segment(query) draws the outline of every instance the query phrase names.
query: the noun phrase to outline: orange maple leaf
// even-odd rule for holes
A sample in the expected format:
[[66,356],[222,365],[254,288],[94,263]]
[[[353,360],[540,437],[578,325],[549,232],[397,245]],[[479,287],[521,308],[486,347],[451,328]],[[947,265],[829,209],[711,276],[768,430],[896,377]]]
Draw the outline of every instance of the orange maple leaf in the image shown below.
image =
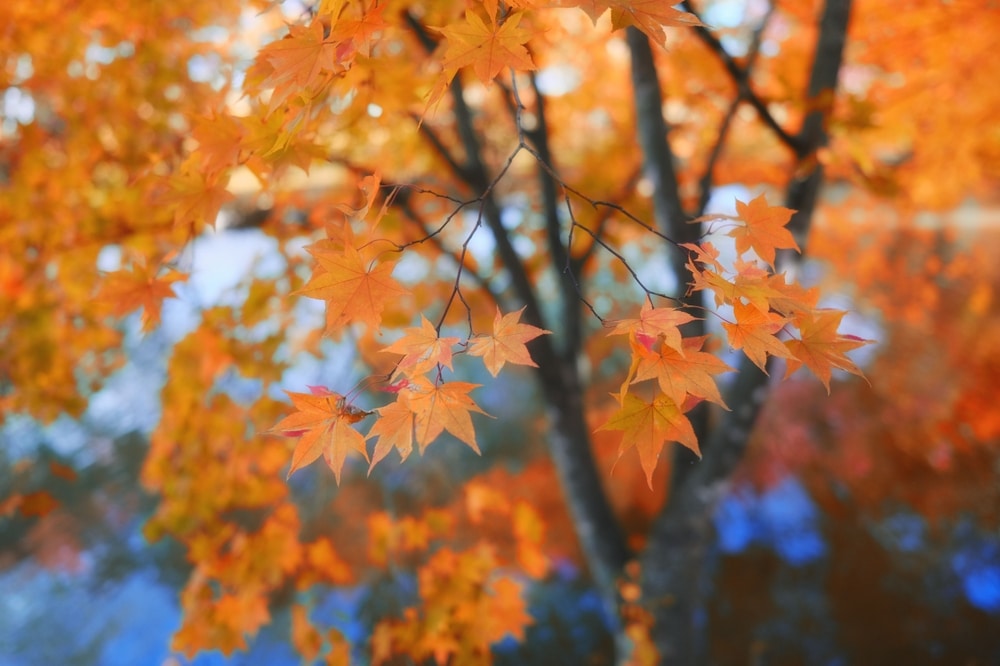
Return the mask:
[[316,259],[319,265],[306,285],[294,293],[326,301],[327,307],[327,331],[334,331],[352,321],[363,321],[376,330],[380,327],[382,310],[388,302],[409,293],[390,276],[396,263],[386,262],[376,265],[372,268],[366,267],[359,252],[353,247],[344,247],[342,253],[316,246],[310,246],[309,251]]
[[779,296],[770,296],[769,301],[770,308],[786,316],[791,316],[801,313],[812,311],[818,302],[819,294],[819,289],[815,287],[806,288],[797,283],[786,283],[784,273],[770,276],[768,282],[770,287],[778,292]]
[[748,358],[766,374],[766,359],[768,354],[788,359],[793,355],[789,350],[775,335],[789,320],[773,312],[763,312],[752,305],[746,305],[737,300],[733,306],[736,323],[723,322],[723,326],[727,333],[730,346],[735,349],[742,349]]
[[488,416],[467,394],[480,385],[463,382],[454,382],[435,384],[420,376],[408,386],[410,407],[415,413],[415,434],[421,452],[444,431],[447,431],[479,453],[471,415],[472,411]]
[[785,344],[792,356],[787,362],[786,378],[804,364],[822,381],[829,394],[832,369],[836,368],[863,377],[863,373],[844,353],[872,342],[850,335],[841,335],[837,330],[845,312],[837,310],[817,310],[800,317],[795,321],[800,333],[800,339],[786,340]]
[[662,346],[659,352],[651,351],[641,344],[633,343],[633,354],[638,356],[639,360],[635,378],[632,383],[655,378],[662,392],[672,399],[677,405],[684,405],[687,394],[708,400],[728,409],[723,400],[713,376],[734,369],[713,354],[700,351],[706,336],[701,337],[684,339],[684,353],[668,346]]
[[202,158],[205,172],[213,173],[235,166],[239,159],[242,141],[246,132],[245,126],[237,119],[229,114],[212,111],[209,115],[194,118],[191,135],[198,143],[198,155]]
[[737,251],[743,253],[752,248],[769,266],[774,266],[775,250],[781,248],[800,250],[792,235],[786,227],[795,211],[779,206],[769,206],[763,193],[749,203],[736,201],[738,217],[744,224],[730,231],[728,235],[734,238]]
[[691,315],[678,308],[654,308],[648,300],[644,302],[638,319],[626,319],[609,322],[615,326],[607,335],[616,335],[634,333],[637,339],[649,350],[659,335],[663,336],[665,344],[683,354],[684,347],[679,326],[697,319]]
[[402,460],[406,459],[412,451],[415,434],[415,413],[409,405],[406,391],[401,391],[397,400],[385,406],[375,409],[379,416],[368,433],[368,438],[379,437],[372,455],[369,471],[379,462],[386,457],[391,450],[396,449],[400,454]]
[[519,321],[524,309],[522,308],[516,312],[502,315],[499,309],[496,310],[492,334],[474,339],[470,343],[468,353],[473,356],[483,357],[483,361],[492,376],[496,377],[504,365],[508,363],[537,367],[536,363],[532,360],[525,344],[540,336],[552,332]]
[[603,425],[597,430],[616,430],[624,432],[619,450],[619,457],[627,450],[634,446],[638,451],[642,468],[646,474],[648,486],[652,489],[652,476],[659,456],[666,441],[677,441],[701,457],[697,440],[691,424],[676,402],[664,394],[657,395],[653,400],[648,402],[632,394],[627,394],[621,401],[621,408]]
[[322,455],[333,472],[339,485],[342,470],[348,451],[353,450],[359,452],[367,461],[368,457],[364,437],[350,425],[372,413],[346,404],[345,397],[321,387],[311,387],[312,394],[290,392],[286,391],[297,411],[283,418],[269,432],[289,437],[301,437],[294,451],[288,474],[289,478],[295,471],[312,463]]
[[380,351],[399,354],[403,356],[397,365],[393,377],[403,374],[410,376],[420,375],[440,364],[452,370],[453,347],[460,339],[456,337],[439,337],[438,330],[421,314],[421,327],[407,327],[405,335]]
[[693,14],[673,8],[670,3],[662,0],[610,0],[612,28],[616,30],[633,26],[645,33],[652,41],[662,46],[667,41],[663,26],[678,27],[686,27],[703,25]]
[[442,65],[448,82],[461,67],[472,66],[475,73],[482,83],[489,84],[506,66],[519,70],[532,70],[536,68],[524,45],[532,35],[531,31],[518,27],[522,14],[515,11],[499,24],[493,16],[488,24],[474,12],[466,10],[465,21],[438,29],[447,39]]
[[163,299],[176,297],[172,286],[175,282],[187,280],[187,276],[171,272],[161,277],[157,277],[158,270],[141,263],[135,262],[130,269],[109,273],[105,278],[97,297],[98,301],[104,303],[115,316],[122,316],[139,307],[143,308],[141,323],[143,331],[148,331],[159,324]]
[[358,18],[348,18],[341,16],[334,24],[331,29],[330,38],[337,41],[350,40],[359,54],[367,58],[371,56],[371,49],[377,35],[387,27],[382,15],[387,5],[375,2],[363,11]]
[[169,179],[169,192],[162,198],[162,202],[174,208],[174,226],[192,225],[200,232],[200,225],[207,224],[214,227],[219,212],[223,204],[235,197],[226,188],[229,178],[228,173],[222,172],[204,173],[196,166],[187,164]]
[[262,82],[261,87],[274,89],[267,105],[269,112],[280,107],[291,95],[319,89],[337,73],[345,70],[338,62],[338,42],[324,36],[323,21],[315,20],[309,26],[291,25],[287,36],[267,45],[258,53],[258,58],[266,61],[272,68],[268,77]]

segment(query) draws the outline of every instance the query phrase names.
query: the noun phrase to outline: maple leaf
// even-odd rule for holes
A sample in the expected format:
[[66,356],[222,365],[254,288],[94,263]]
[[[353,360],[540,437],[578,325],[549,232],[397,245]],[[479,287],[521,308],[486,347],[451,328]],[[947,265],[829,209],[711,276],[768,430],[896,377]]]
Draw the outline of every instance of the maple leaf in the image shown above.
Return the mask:
[[622,440],[619,450],[619,457],[633,445],[638,451],[642,468],[646,474],[648,486],[652,489],[652,476],[659,456],[666,441],[677,441],[691,450],[700,457],[700,452],[695,434],[689,421],[676,402],[664,394],[659,394],[649,402],[629,393],[621,401],[621,408],[603,425],[597,430],[614,430],[623,432]]
[[516,312],[502,315],[498,307],[496,311],[491,335],[477,338],[471,341],[468,352],[472,356],[483,357],[484,364],[492,376],[496,377],[504,365],[508,363],[537,367],[536,363],[532,360],[525,344],[540,336],[552,332],[519,321],[524,309],[522,308]]
[[734,238],[737,252],[743,253],[752,248],[769,266],[774,266],[775,250],[780,248],[800,250],[792,235],[786,227],[795,211],[779,206],[769,206],[763,194],[747,203],[736,200],[737,216],[745,223],[730,231],[728,235]]
[[473,425],[471,419],[471,413],[475,412],[488,416],[467,394],[480,385],[463,382],[453,382],[434,384],[425,378],[421,377],[413,381],[410,386],[409,404],[415,415],[415,434],[422,453],[427,445],[439,436],[443,431],[447,431],[479,453]]
[[439,337],[438,330],[421,314],[421,326],[407,328],[405,335],[381,351],[403,355],[393,374],[394,378],[400,374],[411,376],[420,375],[440,364],[452,370],[452,347],[460,340],[456,337]]
[[197,229],[203,224],[208,224],[214,228],[221,206],[235,196],[226,189],[229,177],[226,172],[205,173],[192,166],[170,177],[169,182],[170,191],[162,198],[162,202],[172,207],[174,211],[174,226],[192,225]]
[[600,18],[611,6],[611,0],[560,0],[560,4],[567,6],[577,7],[586,13],[595,25]]
[[536,68],[524,45],[532,35],[530,31],[517,27],[523,14],[515,11],[499,24],[493,16],[488,26],[474,11],[468,10],[465,15],[465,21],[436,29],[447,38],[447,46],[441,63],[446,77],[449,81],[460,68],[471,66],[482,84],[489,84],[505,66],[518,70],[532,70]]
[[673,8],[670,3],[663,0],[610,0],[612,26],[615,31],[629,26],[633,26],[645,33],[653,42],[662,46],[667,41],[663,26],[682,27],[687,27],[703,25],[693,14]]
[[797,283],[786,283],[784,274],[770,276],[769,286],[780,295],[769,297],[769,305],[776,311],[786,316],[790,316],[814,310],[819,298],[819,289],[815,287],[805,288]]
[[720,273],[724,271],[724,267],[719,260],[720,252],[711,242],[705,242],[700,244],[686,243],[679,246],[690,251],[694,256],[689,256],[689,268],[693,262],[697,262],[703,265],[712,267],[716,271]]
[[837,330],[845,312],[837,310],[817,310],[800,317],[795,321],[800,333],[800,339],[786,340],[785,344],[792,356],[787,362],[786,378],[804,364],[822,381],[829,395],[832,370],[836,368],[863,377],[862,371],[845,355],[847,351],[854,350],[871,342],[851,335],[841,335]]
[[700,351],[706,336],[684,339],[685,348],[682,352],[665,345],[657,352],[650,351],[640,344],[633,344],[633,354],[638,355],[639,361],[633,383],[655,378],[662,392],[672,399],[677,405],[684,405],[687,394],[708,400],[728,409],[723,400],[713,376],[734,369],[713,354]]
[[353,247],[345,247],[339,252],[311,245],[309,251],[316,259],[321,270],[314,270],[313,276],[301,289],[294,293],[326,301],[327,305],[327,331],[334,331],[352,321],[361,321],[378,330],[381,322],[381,312],[389,301],[409,293],[391,277],[395,262],[384,262],[370,269],[364,265],[360,253]]
[[346,404],[345,398],[322,387],[313,387],[310,394],[286,391],[297,411],[283,418],[269,432],[289,437],[301,437],[293,453],[288,478],[299,469],[312,463],[322,455],[333,472],[338,485],[347,453],[351,450],[358,451],[368,460],[364,437],[350,425],[372,413]]
[[480,619],[483,642],[490,645],[509,635],[519,642],[524,640],[524,628],[533,624],[534,620],[528,610],[528,606],[523,597],[521,583],[507,576],[503,576],[490,582],[489,594],[485,596],[485,612]]
[[647,299],[643,304],[638,319],[626,319],[609,322],[615,326],[607,335],[616,335],[633,333],[649,350],[658,336],[663,336],[665,344],[683,354],[684,347],[679,326],[697,319],[691,315],[678,308],[654,308]]
[[274,89],[268,103],[269,112],[279,108],[292,94],[300,94],[304,91],[314,91],[330,80],[334,74],[345,69],[338,62],[337,42],[324,37],[323,21],[315,20],[309,26],[291,25],[287,36],[264,47],[257,56],[267,62],[272,68],[269,76],[262,82],[261,87]]
[[737,301],[733,306],[736,323],[723,322],[723,326],[727,333],[730,346],[735,349],[742,349],[747,357],[766,374],[766,359],[768,354],[784,358],[791,358],[791,353],[785,345],[775,337],[776,333],[784,327],[788,320],[779,314],[761,311],[757,308]]
[[403,461],[412,453],[415,434],[415,413],[409,405],[406,392],[400,392],[400,398],[386,406],[375,409],[379,416],[368,433],[368,438],[379,437],[372,455],[369,472],[395,448],[399,453]]
[[241,148],[241,143],[246,132],[246,128],[239,120],[228,114],[212,111],[209,115],[195,117],[191,133],[193,138],[198,142],[198,153],[203,159],[204,170],[208,173],[214,173],[237,164]]
[[348,18],[342,17],[336,21],[331,30],[330,38],[335,41],[350,40],[359,54],[367,58],[371,56],[371,52],[375,37],[385,29],[386,25],[383,15],[386,4],[373,3],[357,18]]
[[176,282],[186,280],[187,276],[172,272],[157,278],[158,269],[148,266],[138,261],[132,265],[131,269],[109,273],[105,278],[97,298],[109,308],[113,315],[122,316],[139,307],[143,308],[141,323],[143,331],[149,331],[159,324],[163,299],[175,297],[172,285]]

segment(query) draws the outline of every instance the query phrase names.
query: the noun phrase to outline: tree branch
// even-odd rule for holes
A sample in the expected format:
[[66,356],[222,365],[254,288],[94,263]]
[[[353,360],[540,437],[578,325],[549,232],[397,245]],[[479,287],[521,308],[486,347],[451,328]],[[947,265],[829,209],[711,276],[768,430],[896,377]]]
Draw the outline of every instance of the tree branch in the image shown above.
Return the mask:
[[[707,27],[697,25],[694,29],[696,34],[701,40],[720,60],[737,87],[739,96],[746,100],[755,110],[761,119],[778,137],[783,143],[799,156],[803,154],[803,147],[799,139],[788,133],[777,121],[768,109],[766,104],[751,87],[750,82],[749,71],[739,66],[715,35]],[[680,6],[697,17],[697,13],[688,2],[682,2]]]
[[514,117],[518,125],[518,131],[534,145],[539,161],[537,172],[542,198],[542,209],[546,230],[547,242],[560,286],[564,341],[563,354],[566,359],[575,359],[582,345],[582,324],[578,292],[581,288],[575,277],[568,274],[563,268],[569,265],[568,249],[562,238],[562,227],[558,211],[557,183],[552,175],[555,171],[549,140],[545,100],[537,85],[537,80],[533,72],[529,74],[536,102],[537,127],[530,130],[524,128],[520,121],[521,102],[517,96],[516,83],[511,91],[519,110]]
[[[747,100],[745,94],[749,87],[749,83],[745,90],[738,87],[736,95],[721,123],[715,143],[710,153],[705,172],[699,182],[700,193],[697,214],[698,218],[705,214],[713,190],[714,172],[715,167],[722,155],[732,122],[741,104]],[[763,33],[775,9],[775,5],[771,2],[763,19],[754,31],[746,60],[744,71],[746,80],[750,80],[759,52]]]
[[[583,392],[575,358],[560,357],[548,336],[540,336],[528,344],[531,356],[538,366],[536,371],[548,406],[550,426],[550,451],[590,570],[612,625],[617,625],[619,601],[617,579],[630,555],[625,543],[624,533],[609,502],[594,460],[582,402]],[[526,270],[501,222],[500,210],[491,192],[495,182],[490,179],[482,160],[479,139],[473,124],[472,113],[464,99],[460,81],[458,77],[451,81],[450,90],[458,133],[466,153],[463,181],[479,194],[486,223],[493,233],[500,261],[510,274],[516,295],[525,305],[525,322],[545,328],[539,302]],[[406,21],[427,49],[433,50],[434,41],[415,17],[407,12]]]
[[451,260],[461,271],[463,275],[467,275],[479,288],[483,290],[498,307],[502,306],[503,302],[499,294],[494,291],[488,279],[463,262],[459,255],[445,246],[438,236],[432,233],[429,226],[421,217],[418,212],[414,209],[406,190],[400,190],[396,198],[390,204],[399,209],[405,217],[415,224],[427,238],[430,243],[444,256]]
[[[704,616],[705,588],[712,569],[706,564],[712,539],[712,513],[717,502],[727,490],[728,480],[744,456],[752,430],[767,394],[768,377],[747,360],[743,358],[736,378],[723,397],[735,409],[725,413],[703,446],[704,458],[685,477],[682,484],[672,492],[671,500],[654,521],[642,560],[644,598],[662,630],[659,648],[663,658],[679,664],[701,663],[705,656],[707,631],[699,623]],[[827,0],[820,21],[820,33],[814,56],[808,91],[811,100],[835,86],[841,66],[852,0]],[[816,195],[824,177],[818,163],[803,180],[795,179],[789,184],[786,198],[788,206],[799,210],[800,224],[806,229],[814,214]],[[801,146],[796,173],[826,141],[824,126],[830,105],[810,113],[797,139]]]

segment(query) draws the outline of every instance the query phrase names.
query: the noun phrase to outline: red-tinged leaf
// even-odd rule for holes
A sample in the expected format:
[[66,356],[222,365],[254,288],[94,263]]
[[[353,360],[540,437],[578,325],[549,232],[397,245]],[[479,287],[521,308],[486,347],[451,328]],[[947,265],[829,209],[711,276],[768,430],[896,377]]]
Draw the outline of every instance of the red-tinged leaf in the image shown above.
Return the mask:
[[345,247],[341,253],[317,248],[309,249],[319,264],[310,281],[295,293],[326,301],[327,307],[327,331],[336,331],[349,322],[360,321],[377,330],[381,322],[381,314],[387,303],[409,293],[390,276],[395,264],[389,262],[378,264],[370,268],[364,264],[358,251],[352,247]]
[[410,383],[408,379],[405,378],[381,388],[383,392],[396,394],[408,387]]
[[536,363],[532,360],[525,344],[540,336],[551,332],[519,321],[524,308],[516,312],[502,315],[499,309],[496,310],[492,335],[471,339],[468,353],[473,356],[482,357],[486,367],[495,378],[504,365],[508,363],[537,367]]
[[446,78],[450,80],[459,69],[470,65],[481,82],[488,85],[504,68],[510,67],[522,71],[534,70],[535,66],[525,46],[532,32],[518,27],[522,14],[518,12],[512,13],[500,24],[494,18],[488,24],[474,12],[470,10],[465,13],[465,20],[439,29],[446,39],[446,48],[442,62]]
[[[614,327],[607,335],[617,335],[633,333],[642,342],[641,336],[655,340],[658,336],[663,336],[664,344],[683,354],[684,347],[679,327],[697,318],[677,308],[655,308],[646,300],[643,305],[638,319],[626,319],[609,322]],[[650,348],[650,344],[645,347]]]
[[657,352],[650,352],[640,345],[633,345],[633,354],[640,358],[633,383],[651,379],[656,379],[662,392],[679,405],[684,405],[688,395],[708,400],[728,409],[721,396],[714,375],[734,370],[714,354],[699,351],[706,337],[686,338],[684,354],[672,348],[664,346]]
[[730,346],[735,349],[742,349],[747,357],[766,374],[766,360],[768,354],[788,359],[792,355],[782,342],[774,335],[786,325],[788,320],[777,313],[765,313],[754,307],[737,301],[734,305],[734,312],[736,323],[723,322],[723,326],[727,333]]
[[77,471],[73,467],[53,461],[49,462],[49,471],[55,476],[69,482],[75,482],[78,477]]
[[752,248],[768,265],[774,266],[775,249],[789,249],[800,250],[792,235],[786,227],[795,211],[779,206],[769,206],[763,194],[748,203],[737,200],[736,205],[739,219],[744,223],[727,234],[734,238],[737,251],[743,253]]
[[410,376],[423,374],[440,364],[452,370],[453,347],[460,341],[457,337],[439,337],[438,330],[421,314],[421,326],[407,328],[405,335],[381,351],[383,352],[399,354],[403,356],[397,365],[394,377],[403,374]]
[[346,404],[344,398],[337,393],[319,391],[310,394],[287,392],[297,410],[277,423],[269,432],[291,437],[302,436],[294,451],[288,477],[297,470],[314,462],[322,455],[333,472],[339,485],[341,471],[348,451],[355,450],[368,459],[364,437],[350,426],[371,413]]
[[36,491],[22,495],[16,505],[22,515],[26,517],[42,517],[50,513],[59,506],[59,501],[46,491]]
[[800,334],[800,339],[786,341],[785,344],[792,356],[787,361],[786,377],[794,372],[803,364],[811,370],[822,382],[829,394],[832,370],[836,368],[863,377],[862,371],[846,356],[846,352],[871,343],[855,336],[842,335],[837,331],[845,312],[837,310],[816,310],[795,320]]
[[622,441],[619,448],[619,457],[627,450],[634,446],[638,451],[641,465],[646,475],[648,485],[652,489],[652,476],[659,456],[666,441],[677,441],[701,457],[697,440],[691,424],[675,401],[663,394],[657,395],[653,400],[648,402],[629,393],[621,400],[621,408],[598,430],[615,430],[623,432]]
[[477,442],[471,418],[473,412],[489,416],[467,394],[480,385],[462,382],[441,383],[436,385],[423,377],[415,379],[410,387],[409,403],[416,416],[416,439],[422,451],[443,432],[447,431],[479,453]]

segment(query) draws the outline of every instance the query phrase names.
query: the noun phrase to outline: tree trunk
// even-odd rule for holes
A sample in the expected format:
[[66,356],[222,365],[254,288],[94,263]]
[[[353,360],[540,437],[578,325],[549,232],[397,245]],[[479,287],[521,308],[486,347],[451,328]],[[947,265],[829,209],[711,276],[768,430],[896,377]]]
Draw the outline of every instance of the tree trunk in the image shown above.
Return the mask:
[[[653,638],[664,663],[683,666],[708,663],[709,632],[708,615],[715,569],[713,513],[717,502],[728,490],[731,476],[743,457],[755,422],[767,393],[768,377],[744,358],[737,376],[723,397],[733,410],[725,414],[703,443],[704,459],[684,475],[676,475],[670,498],[654,524],[641,559],[643,599],[654,619]],[[823,181],[823,169],[815,158],[817,150],[827,144],[826,124],[832,104],[815,104],[793,142],[796,160],[795,175],[787,188],[786,205],[798,211],[790,224],[803,249]],[[819,36],[811,68],[806,102],[816,102],[825,91],[835,90],[842,62],[852,0],[828,0],[821,15]],[[643,151],[652,152],[646,145]]]

